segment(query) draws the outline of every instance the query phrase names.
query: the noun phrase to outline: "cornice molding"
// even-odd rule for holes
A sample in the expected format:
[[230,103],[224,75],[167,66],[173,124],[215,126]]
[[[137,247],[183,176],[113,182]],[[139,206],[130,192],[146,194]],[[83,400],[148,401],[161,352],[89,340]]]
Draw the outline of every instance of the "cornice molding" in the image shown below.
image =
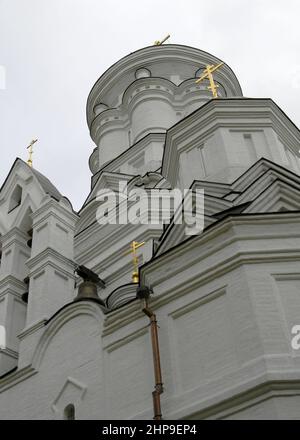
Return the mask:
[[[286,261],[300,261],[300,247],[297,252],[276,252],[272,253],[263,252],[259,253],[249,252],[241,252],[226,261],[220,262],[209,271],[204,271],[188,281],[166,290],[160,295],[155,294],[151,299],[151,307],[155,310],[174,301],[203,286],[221,276],[245,264],[270,263]],[[110,334],[128,325],[141,317],[141,306],[138,300],[132,302],[131,298],[131,302],[118,309],[108,313],[105,322],[105,329],[103,336]],[[148,284],[144,274],[141,283]],[[162,283],[165,279],[157,279],[154,289],[156,284]],[[169,274],[168,279],[173,275]]]
[[46,316],[41,319],[35,322],[27,327],[24,328],[20,334],[19,332],[18,338],[21,340],[25,339],[28,336],[35,333],[37,331],[44,327],[45,327],[48,318]]
[[49,200],[37,209],[32,215],[33,222],[33,226],[36,227],[42,222],[46,219],[52,216],[56,217],[60,221],[70,228],[74,228],[75,221],[78,221],[78,214],[77,214],[63,206],[57,201],[49,197]]
[[1,393],[21,382],[29,378],[38,372],[30,365],[24,368],[15,371],[1,379],[0,380],[0,393]]
[[[37,255],[29,259],[26,263],[31,272],[30,271],[30,276],[34,276],[36,272],[47,266],[49,264],[53,266],[56,270],[62,271],[64,266],[64,270],[66,275],[70,276],[70,273],[65,270],[67,269],[74,270],[75,265],[73,261],[66,257],[61,254],[54,249],[48,247]],[[57,265],[60,263],[62,265]]]
[[8,294],[15,296],[16,298],[20,300],[23,293],[26,288],[26,284],[12,275],[4,275],[4,277],[0,279],[0,298]]
[[2,248],[2,252],[4,251],[13,244],[17,244],[28,249],[27,245],[26,244],[28,240],[28,234],[16,227],[13,227],[11,230],[1,237]]
[[[171,409],[166,413],[166,417],[171,420],[197,420],[224,419],[259,403],[275,397],[290,396],[299,396],[300,392],[299,385],[299,371],[288,369],[282,372],[275,370],[267,371],[265,367],[265,357],[255,359],[253,363],[252,368],[247,365],[239,369],[235,375],[231,373],[229,377],[222,377],[223,386],[218,387],[222,390],[210,397],[198,397],[203,396],[205,387],[201,386],[189,391],[174,395],[165,400],[165,406]],[[148,410],[138,414],[133,417],[143,420],[149,418],[151,414]],[[259,371],[260,373],[251,378],[252,371]],[[224,387],[225,380],[228,385],[231,381],[231,386]],[[243,372],[246,379],[239,379]],[[212,381],[206,385],[212,387]],[[276,361],[276,356],[274,356],[274,364]],[[220,384],[220,378],[216,379]],[[233,387],[233,379],[235,383]]]
[[[193,264],[204,259],[213,254],[215,254],[230,244],[239,242],[245,240],[252,240],[264,238],[271,239],[285,238],[290,239],[294,236],[286,227],[284,232],[271,233],[267,233],[255,235],[253,229],[249,235],[232,233],[238,225],[248,224],[257,229],[262,225],[279,224],[286,225],[300,221],[300,212],[289,213],[255,214],[241,214],[234,216],[230,216],[214,224],[200,235],[188,239],[174,247],[166,251],[153,259],[140,268],[140,279],[142,284],[147,284],[147,273],[156,271],[155,283],[157,284],[172,276],[170,271],[161,272],[162,265],[170,263],[174,265],[174,259],[182,258],[183,263],[181,269],[182,273],[186,269],[190,267],[191,262],[187,255],[188,253],[192,254],[194,248],[202,246],[202,252],[198,253],[198,257],[192,256]],[[239,251],[239,256],[248,261],[257,261],[277,259],[281,260],[292,261],[299,258],[300,254],[300,249],[285,249],[283,248],[277,251],[273,250],[268,251],[263,249],[251,252],[246,251]],[[225,233],[228,237],[220,241],[215,239]],[[212,244],[205,250],[204,245],[209,242]],[[218,263],[214,269],[220,268],[220,263]],[[294,234],[295,238],[299,238],[299,234]],[[214,244],[212,240],[216,240]],[[248,260],[246,258],[248,254]]]
[[0,354],[4,354],[12,358],[17,359],[18,359],[18,352],[9,348],[10,347],[5,347],[7,348],[0,348]]

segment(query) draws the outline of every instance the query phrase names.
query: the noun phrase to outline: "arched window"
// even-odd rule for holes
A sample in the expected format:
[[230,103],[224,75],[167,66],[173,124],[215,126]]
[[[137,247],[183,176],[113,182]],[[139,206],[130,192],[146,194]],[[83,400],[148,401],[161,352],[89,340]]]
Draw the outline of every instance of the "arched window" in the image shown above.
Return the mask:
[[64,420],[75,420],[75,406],[72,404],[70,404],[66,406],[64,410]]
[[8,212],[10,212],[20,205],[22,200],[22,189],[20,185],[16,185],[16,186],[11,196],[9,206]]

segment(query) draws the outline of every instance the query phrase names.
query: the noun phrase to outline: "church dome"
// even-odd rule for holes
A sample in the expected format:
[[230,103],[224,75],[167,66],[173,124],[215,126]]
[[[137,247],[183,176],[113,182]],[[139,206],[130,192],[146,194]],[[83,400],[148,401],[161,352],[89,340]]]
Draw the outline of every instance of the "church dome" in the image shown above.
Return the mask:
[[[91,136],[97,147],[92,156],[90,162],[91,169],[94,174],[105,165],[150,133],[163,133],[176,123],[188,115],[211,99],[211,93],[207,88],[209,84],[207,80],[196,85],[196,80],[207,66],[219,64],[221,60],[211,54],[195,48],[179,45],[168,44],[160,46],[152,46],[144,48],[128,55],[120,60],[107,70],[97,81],[90,92],[87,103],[87,120]],[[242,97],[242,91],[236,76],[229,66],[225,64],[214,75],[220,97]]]

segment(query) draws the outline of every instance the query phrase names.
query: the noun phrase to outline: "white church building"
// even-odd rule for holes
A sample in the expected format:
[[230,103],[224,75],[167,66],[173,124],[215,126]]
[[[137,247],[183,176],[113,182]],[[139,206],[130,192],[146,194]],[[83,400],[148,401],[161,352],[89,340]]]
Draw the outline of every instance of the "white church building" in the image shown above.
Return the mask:
[[[166,44],[143,48],[116,62],[96,82],[87,99],[87,124],[96,147],[90,156],[91,190],[79,212],[74,211],[70,202],[45,176],[22,160],[17,158],[0,190],[0,327],[5,340],[0,349],[0,419],[153,419],[152,393],[155,383],[149,320],[142,310],[142,302],[137,296],[137,283],[132,281],[132,256],[128,252],[133,241],[146,243],[138,249],[139,285],[153,290],[148,303],[157,316],[163,391],[161,397],[162,419],[300,419],[300,353],[292,343],[295,327],[300,325],[300,130],[271,99],[244,98],[237,77],[226,63],[212,74],[218,87],[218,99],[212,98],[208,80],[195,83],[207,66],[222,63],[218,58],[201,50],[181,45]],[[204,190],[204,228],[201,234],[187,236],[184,224],[100,224],[97,214],[100,204],[97,194],[102,190],[118,191],[120,182],[126,182],[129,189],[160,190]],[[83,279],[74,271],[79,264],[91,270],[103,281],[93,296],[85,295]]]

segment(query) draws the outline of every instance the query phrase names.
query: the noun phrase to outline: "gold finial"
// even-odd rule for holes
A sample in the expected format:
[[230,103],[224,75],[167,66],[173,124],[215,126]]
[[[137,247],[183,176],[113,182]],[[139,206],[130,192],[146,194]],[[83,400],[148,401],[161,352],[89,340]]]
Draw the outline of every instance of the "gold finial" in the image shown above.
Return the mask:
[[28,158],[27,163],[31,168],[33,163],[32,157],[33,155],[33,146],[38,140],[39,139],[34,139],[34,141],[33,139],[27,148],[29,151],[29,160]]
[[158,45],[158,46],[162,45],[170,38],[170,34],[168,34],[162,41],[156,40],[154,43],[154,45]]
[[210,83],[210,86],[207,88],[212,91],[213,97],[214,98],[218,98],[217,88],[219,87],[215,82],[212,73],[214,72],[221,67],[221,66],[225,64],[223,62],[219,64],[214,66],[215,65],[207,65],[203,75],[197,80],[196,79],[196,83],[199,83],[205,79],[208,79]]
[[140,243],[136,241],[133,241],[130,246],[131,249],[127,252],[126,251],[125,255],[132,254],[134,270],[132,274],[132,279],[133,283],[138,283],[139,281],[138,262],[138,257],[136,253],[136,250],[145,244],[145,242],[142,242]]

